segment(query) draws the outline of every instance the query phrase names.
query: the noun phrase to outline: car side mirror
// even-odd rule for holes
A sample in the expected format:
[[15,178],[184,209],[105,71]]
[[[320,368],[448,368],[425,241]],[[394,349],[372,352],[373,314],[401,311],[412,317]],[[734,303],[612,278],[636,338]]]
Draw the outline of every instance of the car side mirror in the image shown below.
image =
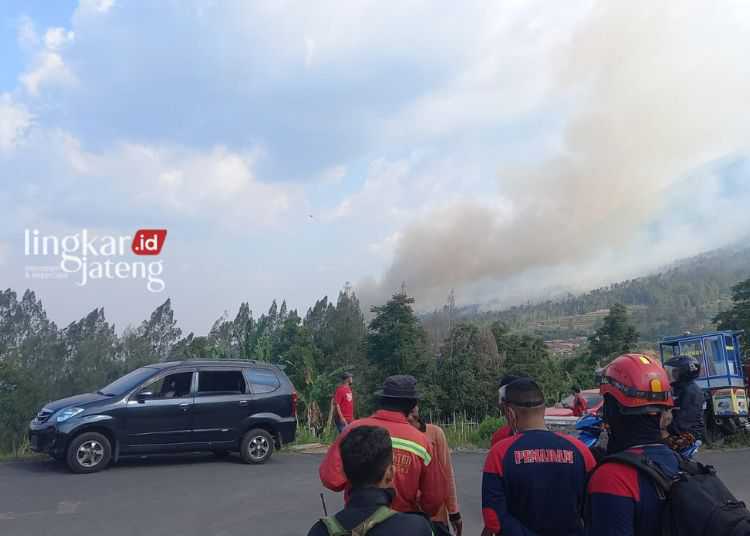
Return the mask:
[[137,394],[136,398],[138,402],[139,403],[143,403],[148,399],[153,398],[154,394],[152,391],[142,391]]

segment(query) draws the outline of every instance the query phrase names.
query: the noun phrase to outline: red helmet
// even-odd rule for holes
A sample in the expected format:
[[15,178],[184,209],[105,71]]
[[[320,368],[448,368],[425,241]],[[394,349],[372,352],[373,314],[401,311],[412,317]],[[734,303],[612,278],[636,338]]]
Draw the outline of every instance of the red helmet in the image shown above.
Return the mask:
[[617,401],[624,413],[647,413],[673,407],[673,400],[669,378],[663,367],[653,358],[640,354],[624,354],[613,360],[604,370],[600,391],[602,395],[609,394]]

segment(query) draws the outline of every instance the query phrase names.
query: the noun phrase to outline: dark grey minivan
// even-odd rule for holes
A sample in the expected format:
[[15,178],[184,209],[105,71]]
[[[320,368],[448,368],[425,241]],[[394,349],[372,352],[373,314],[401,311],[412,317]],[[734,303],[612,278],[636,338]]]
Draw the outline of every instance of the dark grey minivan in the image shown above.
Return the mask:
[[73,472],[84,473],[99,471],[121,456],[173,452],[212,451],[218,456],[224,456],[233,451],[238,451],[245,462],[257,464],[267,462],[275,448],[295,440],[297,392],[280,367],[255,361],[198,360],[153,364],[134,370],[95,393],[83,394],[52,402],[44,406],[30,424],[29,435],[32,450],[47,453],[56,459],[66,462]]

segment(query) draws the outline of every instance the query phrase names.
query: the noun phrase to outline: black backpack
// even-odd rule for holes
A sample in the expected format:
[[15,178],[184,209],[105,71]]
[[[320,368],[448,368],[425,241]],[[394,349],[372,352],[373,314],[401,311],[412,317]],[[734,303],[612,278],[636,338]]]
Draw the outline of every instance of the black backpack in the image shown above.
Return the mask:
[[750,513],[743,502],[737,500],[718,477],[714,468],[679,456],[679,472],[671,479],[652,461],[644,456],[626,451],[605,457],[600,466],[608,462],[617,462],[634,467],[649,478],[654,484],[660,499],[664,501],[661,536],[750,536]]

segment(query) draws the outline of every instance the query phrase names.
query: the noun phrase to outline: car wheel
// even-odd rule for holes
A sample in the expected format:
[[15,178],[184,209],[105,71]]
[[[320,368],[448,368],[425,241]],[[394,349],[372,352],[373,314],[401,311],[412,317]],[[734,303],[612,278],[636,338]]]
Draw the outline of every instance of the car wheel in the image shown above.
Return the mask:
[[85,432],[74,438],[70,443],[68,447],[66,460],[68,466],[73,473],[92,473],[103,469],[110,463],[112,451],[110,442],[104,435],[94,432]]
[[263,429],[253,429],[245,434],[241,443],[241,457],[245,463],[260,464],[267,462],[273,454],[274,445],[274,441],[270,433]]

